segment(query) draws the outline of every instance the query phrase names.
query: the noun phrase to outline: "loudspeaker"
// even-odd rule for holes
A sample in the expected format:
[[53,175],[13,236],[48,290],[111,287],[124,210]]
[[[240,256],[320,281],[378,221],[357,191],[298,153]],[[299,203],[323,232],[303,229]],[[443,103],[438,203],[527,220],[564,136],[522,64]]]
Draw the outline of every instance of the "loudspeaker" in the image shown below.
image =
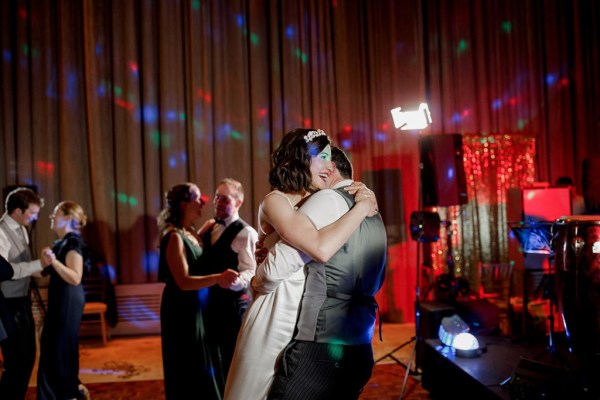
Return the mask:
[[420,157],[422,166],[421,175],[421,181],[423,201],[423,205],[427,207],[436,206],[449,206],[466,204],[468,200],[467,196],[466,183],[463,160],[462,138],[461,134],[443,134],[441,135],[434,135],[422,136],[419,141],[420,149]]
[[385,226],[389,245],[406,242],[404,212],[402,192],[402,178],[400,169],[383,169],[379,170],[363,171],[362,180],[366,185],[372,189],[376,196],[380,213]]

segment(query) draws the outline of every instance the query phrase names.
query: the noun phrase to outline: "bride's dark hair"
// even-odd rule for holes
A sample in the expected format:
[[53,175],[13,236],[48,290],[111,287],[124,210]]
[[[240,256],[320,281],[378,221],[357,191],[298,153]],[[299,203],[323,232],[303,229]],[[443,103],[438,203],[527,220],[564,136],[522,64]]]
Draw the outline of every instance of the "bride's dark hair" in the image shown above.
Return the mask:
[[330,144],[330,139],[323,131],[314,129],[297,128],[290,131],[284,135],[280,144],[272,155],[273,166],[269,173],[269,182],[272,189],[276,189],[286,193],[293,193],[305,191],[310,192],[314,191],[310,169],[311,159],[320,153],[326,146]]

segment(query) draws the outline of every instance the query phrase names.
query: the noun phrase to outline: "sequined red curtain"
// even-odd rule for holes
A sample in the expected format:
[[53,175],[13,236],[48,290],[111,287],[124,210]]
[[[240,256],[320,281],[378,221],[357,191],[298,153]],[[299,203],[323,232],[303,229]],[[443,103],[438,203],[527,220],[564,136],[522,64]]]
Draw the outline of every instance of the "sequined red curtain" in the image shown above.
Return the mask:
[[[477,262],[509,262],[508,242],[510,230],[507,219],[507,189],[512,188],[521,188],[533,184],[536,179],[536,140],[534,136],[523,134],[500,134],[483,136],[476,134],[465,134],[463,138],[464,169],[467,180],[468,203],[462,206],[440,207],[435,209],[444,223],[440,230],[440,240],[427,247],[429,253],[426,258],[432,261],[433,277],[450,272],[457,277],[464,277],[474,286],[477,281]],[[448,264],[455,266],[453,271],[448,270]],[[448,255],[452,259],[448,263]]]

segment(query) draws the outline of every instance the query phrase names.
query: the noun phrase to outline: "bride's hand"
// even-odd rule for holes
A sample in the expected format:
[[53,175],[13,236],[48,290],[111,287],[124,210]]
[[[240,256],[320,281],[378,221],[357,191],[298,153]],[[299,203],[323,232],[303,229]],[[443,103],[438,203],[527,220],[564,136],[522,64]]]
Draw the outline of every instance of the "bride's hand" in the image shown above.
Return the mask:
[[373,191],[368,188],[361,183],[362,187],[359,188],[354,192],[356,205],[367,207],[367,216],[370,217],[375,216],[378,212],[378,206],[376,197]]

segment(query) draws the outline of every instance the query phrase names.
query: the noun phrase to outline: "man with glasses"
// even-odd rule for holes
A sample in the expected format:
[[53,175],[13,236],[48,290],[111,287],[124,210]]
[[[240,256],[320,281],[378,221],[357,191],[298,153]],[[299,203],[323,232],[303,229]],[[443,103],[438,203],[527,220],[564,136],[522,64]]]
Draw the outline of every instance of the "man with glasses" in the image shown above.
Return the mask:
[[202,237],[204,250],[201,261],[203,270],[207,274],[219,273],[228,269],[239,271],[239,276],[234,283],[226,287],[216,285],[210,288],[205,313],[206,330],[210,343],[221,362],[221,371],[214,371],[223,373],[223,387],[232,359],[238,334],[243,316],[250,304],[251,299],[249,289],[251,280],[255,273],[256,264],[254,255],[258,238],[258,232],[239,217],[239,210],[244,200],[244,190],[241,183],[231,178],[226,178],[219,183],[213,200],[215,223]]

